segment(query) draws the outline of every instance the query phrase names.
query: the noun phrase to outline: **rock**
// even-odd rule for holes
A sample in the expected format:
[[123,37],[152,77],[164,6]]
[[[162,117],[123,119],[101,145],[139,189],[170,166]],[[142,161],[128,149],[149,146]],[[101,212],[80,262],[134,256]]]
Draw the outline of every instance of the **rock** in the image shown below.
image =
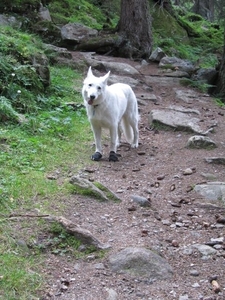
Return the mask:
[[200,68],[200,69],[196,71],[192,77],[192,79],[198,81],[202,83],[205,83],[211,85],[215,84],[215,81],[218,75],[218,70],[217,72],[215,68]]
[[166,56],[166,55],[160,47],[157,47],[151,54],[149,58],[150,61],[156,62],[160,62],[161,59]]
[[79,176],[73,176],[70,178],[70,182],[75,188],[74,192],[92,197],[93,197],[101,201],[107,201],[111,200],[116,201],[121,201],[121,199],[114,193],[100,183],[98,182],[93,182],[93,183],[86,179]]
[[189,296],[186,294],[184,295],[179,296],[179,300],[189,300]]
[[150,201],[147,199],[147,198],[136,195],[132,195],[131,197],[133,201],[140,205],[140,206],[145,207],[150,207],[151,205]]
[[40,8],[38,14],[38,18],[39,16],[40,20],[44,21],[48,21],[50,22],[52,21],[49,10],[47,9],[49,8],[44,7],[40,1]]
[[161,58],[159,65],[160,68],[170,67],[172,69],[177,69],[181,71],[184,71],[188,73],[192,73],[195,71],[195,67],[194,66],[190,61],[181,59],[176,57],[166,57],[168,56]]
[[139,81],[131,77],[125,76],[119,76],[111,74],[108,81],[109,85],[116,83],[121,82],[125,83],[129,85],[133,88],[137,87],[137,86],[139,83]]
[[200,287],[199,283],[195,283],[191,285],[193,286],[191,287],[195,288],[199,288]]
[[94,37],[98,35],[98,31],[94,29],[88,27],[84,25],[77,23],[71,23],[64,25],[61,29],[61,37],[63,41],[74,45],[78,44],[89,37]]
[[154,84],[158,84],[160,80],[160,86],[165,87],[171,87],[173,85],[179,85],[180,83],[180,78],[174,77],[168,77],[164,76],[160,77],[156,76],[145,76],[145,83],[149,86],[153,85]]
[[96,237],[92,235],[92,233],[88,230],[78,225],[67,219],[62,216],[59,217],[55,216],[49,216],[49,217],[45,219],[50,222],[54,221],[58,223],[72,236],[79,240],[86,246],[94,246],[97,250],[107,249],[111,246],[108,245],[105,245],[100,242]]
[[32,64],[34,68],[35,68],[37,73],[41,79],[43,83],[44,86],[46,87],[50,86],[51,81],[50,78],[50,70],[48,64],[48,59],[46,55],[44,54],[37,54],[32,57]]
[[106,300],[117,300],[118,299],[118,295],[115,290],[114,290],[111,288],[106,288],[106,290],[108,293],[108,298],[107,296]]
[[181,78],[185,77],[186,78],[190,78],[190,75],[188,73],[183,71],[176,70],[172,72],[170,71],[171,72],[167,72],[166,71],[165,76],[172,77]]
[[172,277],[173,272],[172,268],[165,259],[158,255],[154,252],[145,248],[139,247],[140,248],[132,247],[128,247],[119,252],[114,254],[109,257],[109,266],[113,272],[124,272],[136,277],[142,277],[147,278],[151,281],[159,279],[168,279]]
[[190,275],[195,277],[199,276],[199,272],[197,270],[193,269],[191,269],[189,273]]
[[217,178],[218,177],[214,174],[210,173],[203,173],[202,171],[201,176],[208,180],[213,181],[211,180],[216,180]]
[[225,157],[212,157],[210,158],[205,158],[205,161],[209,163],[218,164],[225,165]]
[[101,62],[105,67],[107,71],[111,70],[111,73],[115,73],[119,75],[127,75],[125,74],[134,75],[139,75],[139,72],[133,67],[128,64],[124,63],[110,62],[102,62],[101,60]]
[[175,96],[177,100],[181,100],[183,102],[187,103],[191,103],[194,101],[192,100],[197,101],[198,101],[199,96],[198,93],[197,93],[193,90],[185,90],[175,89]]
[[[51,51],[58,57],[66,58],[71,60],[72,59],[72,55],[71,52],[68,51],[67,48],[59,47],[49,44],[44,44],[45,49],[49,52],[50,51]],[[54,61],[57,60],[54,56]]]
[[205,135],[207,133],[204,129],[200,127],[200,119],[199,119],[195,117],[191,116],[191,114],[181,112],[172,110],[170,109],[153,109],[150,113],[148,118],[150,127],[155,124],[163,125],[179,130],[193,132],[199,134]]
[[163,221],[162,219],[162,224],[168,226],[172,225],[171,224],[171,221],[168,219],[164,219]]
[[218,253],[216,252],[218,251],[213,248],[207,245],[199,244],[195,244],[191,246],[192,248],[196,249],[200,252],[202,256],[207,256],[205,257]]
[[18,28],[17,29],[21,28],[22,24],[22,22],[17,20],[14,16],[11,16],[0,14],[0,27],[1,25],[6,26],[10,26],[14,28]]
[[194,190],[202,195],[205,199],[206,200],[215,201],[222,200],[225,204],[225,182],[209,182],[206,184],[199,184],[194,187]]
[[203,136],[199,135],[196,135],[189,138],[187,143],[187,147],[189,148],[206,149],[204,148],[210,149],[208,148],[212,149],[217,147],[216,143],[208,137]]
[[193,174],[193,170],[190,168],[188,168],[183,171],[183,175],[189,175]]
[[155,94],[149,93],[136,93],[137,100],[138,99],[152,101],[155,103],[157,102],[157,98]]

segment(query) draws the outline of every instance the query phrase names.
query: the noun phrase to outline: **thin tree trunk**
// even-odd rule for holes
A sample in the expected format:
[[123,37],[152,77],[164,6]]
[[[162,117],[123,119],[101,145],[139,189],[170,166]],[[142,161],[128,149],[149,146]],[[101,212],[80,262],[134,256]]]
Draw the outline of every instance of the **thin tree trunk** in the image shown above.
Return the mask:
[[223,54],[221,63],[219,73],[217,85],[215,92],[215,93],[225,104],[225,27],[224,29],[224,43]]

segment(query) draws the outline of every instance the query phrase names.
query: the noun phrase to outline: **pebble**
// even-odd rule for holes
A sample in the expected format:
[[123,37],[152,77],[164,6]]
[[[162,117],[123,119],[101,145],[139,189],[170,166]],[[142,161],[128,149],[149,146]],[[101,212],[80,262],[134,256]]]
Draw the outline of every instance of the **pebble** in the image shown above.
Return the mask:
[[135,195],[132,195],[131,197],[133,201],[140,205],[141,206],[145,207],[149,207],[151,204],[149,200],[148,198],[147,200],[147,198]]
[[168,225],[167,226],[171,225],[171,221],[168,219],[164,219],[166,220],[162,220],[162,224],[164,225]]
[[187,294],[179,296],[179,300],[188,300],[189,298]]
[[193,174],[193,170],[190,168],[188,168],[183,171],[183,175],[189,175]]
[[199,283],[195,283],[191,286],[194,288],[199,288],[200,287]]
[[197,270],[193,269],[191,270],[190,271],[190,275],[195,277],[199,276],[199,272]]

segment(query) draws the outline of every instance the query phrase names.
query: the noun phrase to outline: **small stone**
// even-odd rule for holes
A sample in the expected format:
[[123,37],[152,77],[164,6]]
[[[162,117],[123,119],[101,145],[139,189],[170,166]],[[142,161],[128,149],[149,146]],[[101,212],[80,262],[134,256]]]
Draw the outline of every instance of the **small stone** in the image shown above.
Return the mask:
[[159,175],[157,178],[157,180],[163,180],[165,177],[165,175]]
[[177,222],[175,223],[176,227],[183,227],[184,226],[183,223],[179,222]]
[[118,299],[118,295],[115,290],[114,290],[111,288],[106,288],[106,290],[108,293],[108,298],[107,296],[106,300],[117,300]]
[[171,244],[172,244],[173,247],[179,247],[179,244],[177,240],[172,240]]
[[119,189],[115,192],[118,193],[123,193],[125,191],[121,189]]
[[171,225],[171,221],[168,219],[164,219],[166,220],[162,220],[162,224],[164,225],[168,225],[167,226]]
[[190,168],[188,168],[183,171],[183,175],[189,175],[193,174],[193,170]]
[[94,265],[95,269],[101,270],[105,269],[105,267],[103,263],[98,263]]
[[179,296],[179,300],[188,300],[189,298],[187,294]]
[[199,288],[200,287],[199,283],[195,283],[191,286],[194,288]]
[[146,152],[144,151],[138,151],[137,154],[141,156],[146,154]]
[[147,200],[147,198],[135,195],[131,196],[132,200],[141,206],[145,207],[149,207],[151,204],[149,200],[148,198]]
[[190,271],[190,275],[195,277],[199,276],[199,272],[197,270],[193,269],[191,270]]

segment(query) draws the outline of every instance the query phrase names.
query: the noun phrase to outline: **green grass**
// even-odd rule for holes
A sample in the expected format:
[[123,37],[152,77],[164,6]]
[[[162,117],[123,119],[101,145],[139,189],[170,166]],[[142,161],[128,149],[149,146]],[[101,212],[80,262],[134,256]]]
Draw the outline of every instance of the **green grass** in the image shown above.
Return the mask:
[[[68,182],[69,174],[75,174],[85,164],[90,162],[90,145],[93,137],[82,101],[81,95],[78,91],[82,81],[82,76],[67,68],[61,67],[51,67],[52,82],[51,90],[45,100],[54,103],[49,110],[40,110],[38,114],[26,115],[26,121],[20,124],[9,123],[0,125],[0,242],[0,299],[32,299],[39,294],[40,284],[44,278],[41,272],[43,257],[41,253],[35,252],[25,257],[23,252],[19,251],[14,242],[22,237],[27,241],[32,240],[33,236],[37,236],[41,233],[49,230],[41,221],[27,220],[17,220],[13,222],[8,219],[8,215],[18,211],[23,214],[36,209],[41,213],[59,214],[63,213],[65,202],[61,203],[60,199],[71,193],[71,188]],[[67,237],[65,242],[61,236],[61,244],[54,249],[56,255],[63,253],[63,247],[74,245],[72,241]],[[61,183],[51,179],[51,174],[60,174]],[[67,103],[77,103],[77,109]],[[16,229],[21,225],[21,230]]]

